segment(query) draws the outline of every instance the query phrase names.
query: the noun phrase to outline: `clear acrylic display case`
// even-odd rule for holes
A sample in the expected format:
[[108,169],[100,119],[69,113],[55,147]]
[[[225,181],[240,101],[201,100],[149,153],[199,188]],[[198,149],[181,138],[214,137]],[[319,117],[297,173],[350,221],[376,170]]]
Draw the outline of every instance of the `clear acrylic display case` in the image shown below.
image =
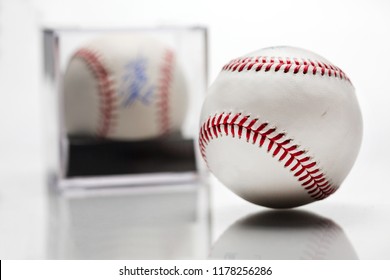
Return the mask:
[[[43,38],[44,65],[43,74],[43,92],[45,96],[46,140],[46,146],[49,184],[60,189],[79,188],[91,188],[140,185],[165,185],[195,183],[203,180],[206,172],[197,147],[198,122],[202,103],[207,85],[207,72],[208,68],[207,53],[207,29],[203,27],[165,27],[161,28],[136,28],[103,30],[93,29],[43,29]],[[64,126],[62,95],[63,76],[70,58],[79,46],[99,35],[118,32],[123,33],[144,33],[157,39],[168,45],[175,51],[177,59],[181,66],[187,83],[188,91],[188,108],[180,136],[161,140],[129,141],[96,141],[89,139],[72,139],[67,135]]]

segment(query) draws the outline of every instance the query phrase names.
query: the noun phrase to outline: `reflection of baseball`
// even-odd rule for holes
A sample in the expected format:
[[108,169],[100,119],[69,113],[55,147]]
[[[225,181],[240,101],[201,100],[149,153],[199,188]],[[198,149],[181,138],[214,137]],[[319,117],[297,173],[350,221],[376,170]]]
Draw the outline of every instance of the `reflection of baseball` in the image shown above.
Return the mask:
[[356,252],[342,229],[331,220],[305,211],[269,211],[257,213],[241,219],[228,228],[214,244],[208,258],[215,259],[312,259],[321,259],[325,260],[340,259],[358,259]]
[[65,124],[68,134],[75,135],[93,135],[104,138],[123,139],[141,139],[152,138],[180,128],[184,119],[186,108],[186,87],[183,75],[177,64],[174,52],[155,39],[139,35],[112,34],[99,37],[83,46],[76,51],[69,62],[64,78],[64,106]]
[[224,66],[220,74],[210,88],[202,109],[199,142],[201,152],[211,171],[219,180],[239,196],[251,202],[268,207],[278,208],[295,207],[325,198],[336,191],[350,170],[358,153],[362,136],[362,123],[361,114],[352,83],[343,71],[320,56],[302,49],[289,47],[274,47],[261,50],[233,60]]

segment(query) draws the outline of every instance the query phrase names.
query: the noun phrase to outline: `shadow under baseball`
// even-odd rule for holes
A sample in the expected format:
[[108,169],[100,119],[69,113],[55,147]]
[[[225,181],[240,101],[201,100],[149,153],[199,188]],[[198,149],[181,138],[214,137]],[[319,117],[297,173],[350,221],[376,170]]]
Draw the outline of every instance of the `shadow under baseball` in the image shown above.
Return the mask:
[[348,259],[353,260],[358,258],[356,251],[341,227],[332,220],[307,211],[297,210],[289,210],[279,211],[271,210],[269,211],[262,211],[240,219],[230,226],[213,245],[209,254],[209,259],[261,259],[276,260],[280,259],[289,260],[305,260],[309,259],[316,260],[335,260]]

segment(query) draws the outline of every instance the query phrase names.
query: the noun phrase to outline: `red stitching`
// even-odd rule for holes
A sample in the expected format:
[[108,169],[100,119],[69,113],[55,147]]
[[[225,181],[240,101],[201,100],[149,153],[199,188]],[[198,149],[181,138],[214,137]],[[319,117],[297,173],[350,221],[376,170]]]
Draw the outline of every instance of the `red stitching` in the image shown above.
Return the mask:
[[260,148],[267,142],[266,152],[271,153],[273,157],[277,157],[280,162],[284,161],[284,167],[289,168],[293,175],[310,196],[317,200],[323,199],[334,193],[337,189],[326,177],[317,164],[311,157],[307,156],[305,150],[300,149],[298,145],[294,144],[292,139],[288,138],[284,132],[279,132],[276,127],[271,127],[268,122],[261,122],[256,118],[252,119],[249,115],[244,117],[241,113],[233,114],[223,112],[207,119],[202,125],[199,134],[199,145],[202,156],[207,164],[206,148],[212,139],[222,137],[223,135],[228,136],[241,138],[244,136],[247,142],[252,142],[252,144],[258,144]]
[[320,74],[322,76],[326,75],[330,77],[333,76],[342,80],[345,80],[351,83],[350,79],[347,76],[341,69],[336,66],[318,61],[313,61],[309,59],[285,58],[278,57],[280,58],[262,56],[258,57],[248,57],[238,58],[230,61],[230,62],[223,66],[222,71],[237,72],[249,71],[253,71],[260,72],[263,68],[264,72],[268,72],[273,69],[276,73],[283,69],[283,73],[289,73],[291,69],[291,71],[295,74],[301,73],[306,74],[310,73],[314,75]]
[[163,64],[161,68],[161,74],[160,85],[157,104],[159,118],[160,120],[160,129],[162,134],[168,133],[170,129],[171,121],[170,123],[169,108],[169,94],[172,81],[173,64],[174,56],[173,51],[167,50],[164,55],[163,60]]
[[100,106],[99,110],[100,114],[100,118],[96,132],[98,137],[106,137],[112,129],[115,123],[116,119],[116,108],[117,98],[115,93],[114,86],[110,78],[109,70],[105,67],[98,54],[91,50],[86,48],[82,48],[75,53],[73,57],[76,58],[83,59],[95,77],[98,81],[99,94]]

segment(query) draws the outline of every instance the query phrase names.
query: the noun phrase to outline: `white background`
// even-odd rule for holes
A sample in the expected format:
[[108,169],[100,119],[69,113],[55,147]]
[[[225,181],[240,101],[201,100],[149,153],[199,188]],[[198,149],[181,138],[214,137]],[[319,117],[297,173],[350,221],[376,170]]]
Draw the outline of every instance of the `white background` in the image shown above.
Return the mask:
[[[212,1],[208,0],[180,1],[169,0],[161,1],[144,0],[140,1],[22,0],[0,0],[0,211],[0,248],[6,258],[43,258],[48,256],[44,250],[47,209],[44,198],[45,187],[43,173],[45,148],[43,142],[45,118],[52,117],[43,115],[43,102],[40,90],[40,78],[42,66],[41,27],[73,26],[102,27],[173,25],[204,25],[209,27],[210,83],[214,80],[223,64],[231,59],[260,48],[276,45],[290,45],[307,48],[325,57],[345,71],[353,82],[362,110],[364,122],[363,144],[356,165],[340,190],[332,197],[323,202],[303,208],[331,219],[344,229],[360,258],[390,258],[390,228],[388,216],[390,212],[388,198],[390,193],[388,180],[390,151],[388,141],[390,134],[390,100],[389,93],[390,62],[389,49],[390,3],[384,0],[356,1],[280,1]],[[234,196],[222,186],[213,181],[212,188],[212,240],[216,240],[229,225],[246,214],[264,209],[249,204]]]

